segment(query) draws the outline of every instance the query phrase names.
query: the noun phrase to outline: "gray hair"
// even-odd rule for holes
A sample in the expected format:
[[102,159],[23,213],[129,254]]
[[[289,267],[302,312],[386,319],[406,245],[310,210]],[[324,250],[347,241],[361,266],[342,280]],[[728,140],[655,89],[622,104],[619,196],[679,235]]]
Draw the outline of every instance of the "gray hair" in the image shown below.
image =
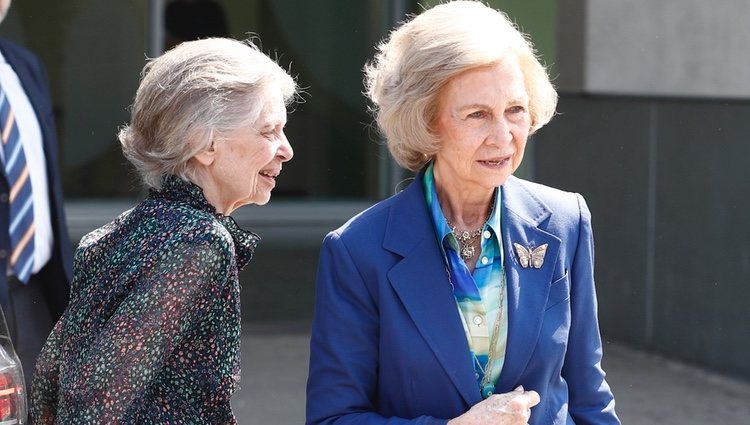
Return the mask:
[[403,167],[413,171],[419,170],[439,149],[439,139],[429,130],[437,112],[437,101],[441,88],[453,77],[469,69],[490,65],[502,60],[509,55],[515,55],[522,71],[528,96],[531,120],[530,135],[548,122],[554,114],[557,102],[557,94],[549,79],[546,69],[537,58],[531,42],[517,28],[504,13],[476,1],[453,1],[430,8],[394,30],[385,41],[379,44],[377,53],[373,60],[365,66],[365,79],[366,93],[374,105],[371,109],[393,157]]
[[195,183],[194,172],[188,160],[208,148],[215,139],[234,129],[255,123],[268,97],[268,90],[280,89],[287,104],[292,101],[297,92],[296,82],[285,70],[263,53],[249,39],[243,42],[225,38],[210,38],[201,40],[184,42],[145,64],[132,108],[131,122],[120,130],[118,135],[124,155],[135,167],[147,187],[160,189],[165,176],[172,174]]

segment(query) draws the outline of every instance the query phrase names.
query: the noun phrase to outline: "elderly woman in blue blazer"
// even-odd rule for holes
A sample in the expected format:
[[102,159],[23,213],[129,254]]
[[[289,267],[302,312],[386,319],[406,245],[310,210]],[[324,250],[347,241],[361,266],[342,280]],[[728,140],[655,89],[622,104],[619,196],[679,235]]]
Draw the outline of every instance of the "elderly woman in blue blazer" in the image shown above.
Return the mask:
[[597,320],[590,214],[582,197],[522,180],[511,175],[521,163],[528,136],[550,121],[558,99],[545,70],[534,55],[531,44],[502,13],[474,1],[455,1],[431,8],[392,32],[366,70],[367,91],[391,153],[401,166],[419,173],[405,190],[359,214],[324,239],[320,258],[307,394],[307,424],[620,424],[614,410],[614,399],[601,368],[602,349]]

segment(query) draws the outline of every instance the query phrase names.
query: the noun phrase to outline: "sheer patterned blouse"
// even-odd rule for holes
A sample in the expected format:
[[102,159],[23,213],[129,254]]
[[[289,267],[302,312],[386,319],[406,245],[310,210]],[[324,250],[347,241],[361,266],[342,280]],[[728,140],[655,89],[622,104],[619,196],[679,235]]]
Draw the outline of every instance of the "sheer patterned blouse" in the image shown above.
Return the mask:
[[229,400],[239,381],[240,313],[238,271],[248,263],[259,240],[254,233],[240,229],[231,217],[221,215],[208,203],[199,187],[170,175],[160,191],[152,190],[144,201],[109,224],[86,235],[81,241],[74,258],[75,274],[69,307],[53,330],[38,359],[31,393],[34,424],[116,423],[131,424],[235,424]]

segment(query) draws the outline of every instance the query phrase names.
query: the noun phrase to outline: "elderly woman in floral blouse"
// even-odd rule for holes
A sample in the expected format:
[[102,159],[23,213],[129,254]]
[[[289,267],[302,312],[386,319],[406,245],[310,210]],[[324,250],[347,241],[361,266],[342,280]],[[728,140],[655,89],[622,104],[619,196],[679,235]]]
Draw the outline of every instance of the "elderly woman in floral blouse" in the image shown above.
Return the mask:
[[75,255],[75,274],[69,308],[55,327],[38,360],[32,388],[32,413],[35,423],[196,423],[217,424],[236,423],[229,400],[237,386],[239,373],[240,321],[238,270],[247,264],[259,239],[256,234],[240,229],[229,214],[242,205],[267,203],[283,164],[292,158],[292,149],[284,134],[287,104],[294,98],[297,89],[293,78],[252,44],[226,39],[208,39],[184,43],[147,64],[132,109],[132,122],[118,134],[126,157],[133,163],[150,191],[146,199],[111,223],[83,237]]

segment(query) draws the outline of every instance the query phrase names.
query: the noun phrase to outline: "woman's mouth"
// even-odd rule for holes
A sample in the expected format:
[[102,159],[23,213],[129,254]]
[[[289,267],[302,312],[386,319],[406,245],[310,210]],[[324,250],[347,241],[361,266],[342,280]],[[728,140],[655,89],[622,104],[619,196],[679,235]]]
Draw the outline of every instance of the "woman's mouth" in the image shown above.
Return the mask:
[[261,170],[259,173],[260,175],[270,179],[275,180],[276,178],[280,173],[281,169],[277,169],[275,170]]
[[495,158],[484,160],[479,160],[478,162],[483,165],[489,167],[494,168],[498,168],[502,167],[506,165],[510,162],[511,156],[507,156],[500,158]]

